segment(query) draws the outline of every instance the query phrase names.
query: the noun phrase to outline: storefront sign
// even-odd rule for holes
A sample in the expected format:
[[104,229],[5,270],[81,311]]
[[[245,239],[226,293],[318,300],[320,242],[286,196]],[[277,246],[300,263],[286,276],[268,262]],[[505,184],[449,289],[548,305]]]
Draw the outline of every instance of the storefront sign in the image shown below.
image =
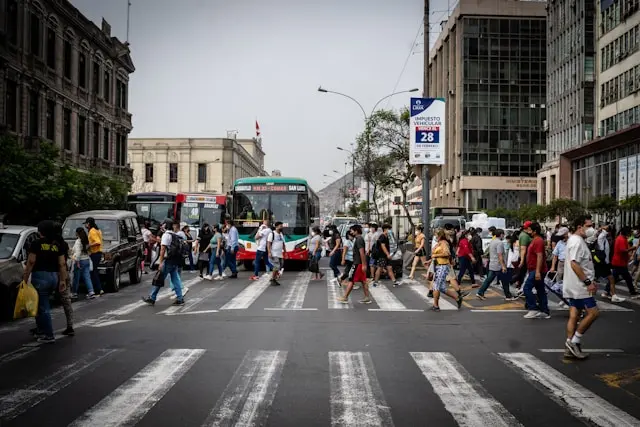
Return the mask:
[[618,161],[618,181],[619,179],[618,188],[618,200],[621,201],[627,199],[627,179],[628,167],[627,169],[628,162],[628,158],[623,158]]
[[633,155],[633,156],[628,157],[627,164],[628,175],[627,182],[627,197],[636,196],[638,187],[637,184],[638,170],[638,156]]
[[445,102],[444,98],[411,98],[410,103],[410,164],[415,165],[443,165],[445,162],[445,145],[446,141],[445,132]]

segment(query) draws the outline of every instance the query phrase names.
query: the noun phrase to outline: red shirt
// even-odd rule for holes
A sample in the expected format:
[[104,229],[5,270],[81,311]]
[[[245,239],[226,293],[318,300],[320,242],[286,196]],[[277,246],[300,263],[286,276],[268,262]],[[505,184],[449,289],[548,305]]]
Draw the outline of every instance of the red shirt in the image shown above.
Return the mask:
[[614,267],[627,267],[629,260],[629,251],[628,240],[622,235],[618,235],[614,243],[614,249],[613,256],[610,264]]
[[458,256],[460,257],[464,257],[471,258],[472,252],[471,246],[468,239],[464,238],[459,241],[458,246]]
[[541,274],[545,274],[547,270],[547,266],[545,258],[545,247],[543,239],[539,236],[536,236],[528,246],[526,264],[527,262],[527,271],[536,271],[537,262],[537,258],[538,254],[542,254],[543,260],[541,270]]

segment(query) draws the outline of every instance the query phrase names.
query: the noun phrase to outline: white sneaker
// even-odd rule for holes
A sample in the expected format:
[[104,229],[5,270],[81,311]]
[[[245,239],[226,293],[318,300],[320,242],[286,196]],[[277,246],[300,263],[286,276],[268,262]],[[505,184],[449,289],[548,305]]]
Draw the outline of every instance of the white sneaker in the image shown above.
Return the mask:
[[213,278],[213,280],[218,281],[219,281],[223,280],[224,276],[217,276]]
[[206,280],[212,280],[212,276],[210,275],[205,275],[203,278]]
[[219,280],[221,280],[228,277],[228,276],[223,272],[221,276],[220,277],[221,279]]
[[611,302],[616,303],[624,302],[626,299],[622,297],[621,297],[616,294],[611,297]]
[[540,311],[537,316],[536,318],[543,319],[549,319],[551,317],[550,314],[545,313]]
[[538,318],[540,312],[536,310],[529,310],[523,317],[526,319],[533,319]]
[[284,268],[281,268],[279,272],[279,273],[281,276],[284,272]]

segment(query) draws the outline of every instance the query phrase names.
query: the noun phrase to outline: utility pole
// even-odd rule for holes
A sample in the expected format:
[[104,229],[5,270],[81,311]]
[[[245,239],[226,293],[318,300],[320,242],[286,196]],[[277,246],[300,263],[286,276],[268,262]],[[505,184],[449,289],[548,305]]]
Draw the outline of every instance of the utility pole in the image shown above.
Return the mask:
[[[422,165],[422,222],[426,238],[425,248],[429,258],[431,253],[430,218],[430,178],[428,165]],[[424,44],[424,52],[423,97],[429,97],[430,93],[429,84],[429,78],[430,34],[430,0],[424,0],[424,13],[423,22]]]

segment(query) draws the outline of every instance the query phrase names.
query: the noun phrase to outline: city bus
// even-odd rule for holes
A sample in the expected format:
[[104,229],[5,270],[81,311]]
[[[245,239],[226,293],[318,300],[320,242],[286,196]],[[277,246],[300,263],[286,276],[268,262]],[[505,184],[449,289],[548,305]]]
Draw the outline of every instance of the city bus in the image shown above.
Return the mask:
[[235,181],[232,196],[232,216],[239,233],[239,250],[237,254],[237,261],[243,263],[247,269],[252,269],[256,251],[256,242],[255,238],[258,228],[264,219],[270,219],[271,225],[279,221],[283,223],[286,248],[285,260],[290,264],[295,261],[301,268],[306,267],[309,256],[308,242],[311,226],[318,225],[319,215],[319,198],[303,178],[272,177],[259,177],[242,178]]
[[463,207],[431,207],[430,210],[430,219],[432,220],[438,217],[464,217],[466,220],[467,214],[467,210]]
[[128,209],[137,213],[139,223],[143,224],[145,221],[149,221],[152,229],[157,229],[164,220],[171,219],[176,219],[188,225],[198,231],[203,223],[216,224],[223,222],[227,212],[226,205],[226,196],[207,193],[179,193],[151,192],[131,194],[128,197]]

